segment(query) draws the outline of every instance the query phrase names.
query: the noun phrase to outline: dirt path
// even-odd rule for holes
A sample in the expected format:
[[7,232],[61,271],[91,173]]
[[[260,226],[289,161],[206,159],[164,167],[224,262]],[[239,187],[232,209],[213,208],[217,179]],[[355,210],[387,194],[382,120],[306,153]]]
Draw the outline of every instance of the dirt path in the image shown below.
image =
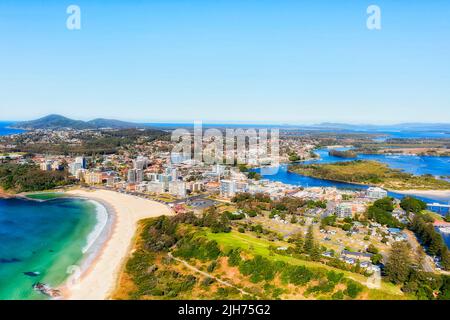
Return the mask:
[[203,271],[191,265],[187,262],[181,259],[174,257],[169,251],[168,256],[171,258],[181,263],[187,267],[189,269],[206,277],[207,277],[211,278],[224,285],[230,287],[237,289],[241,294],[246,295],[253,295],[249,293],[234,285],[229,282],[222,280],[219,278],[209,273]]

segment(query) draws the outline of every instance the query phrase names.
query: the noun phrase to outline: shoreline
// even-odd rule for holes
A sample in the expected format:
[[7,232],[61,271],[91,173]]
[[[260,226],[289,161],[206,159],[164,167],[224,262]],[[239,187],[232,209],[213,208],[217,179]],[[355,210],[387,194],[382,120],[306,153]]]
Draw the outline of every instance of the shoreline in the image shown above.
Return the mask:
[[388,188],[379,185],[373,184],[368,184],[356,182],[352,182],[341,180],[335,180],[323,178],[318,177],[297,172],[296,171],[287,169],[288,172],[296,174],[302,176],[330,182],[343,183],[351,185],[360,186],[369,188],[370,187],[378,187],[395,193],[404,194],[415,194],[419,196],[431,196],[447,198],[450,202],[450,189],[399,189],[401,190]]
[[[70,292],[69,286],[75,283],[86,274],[87,274],[96,260],[101,254],[105,245],[111,236],[115,226],[116,213],[114,208],[107,203],[97,198],[91,198],[69,195],[64,198],[73,199],[82,199],[92,203],[96,206],[95,213],[97,222],[94,226],[94,229],[87,235],[87,244],[82,250],[83,256],[78,263],[77,267],[70,269],[71,273],[57,288],[62,292],[62,299],[66,299]],[[105,210],[106,216],[106,220],[102,221],[100,218],[101,210]]]
[[450,190],[423,190],[412,189],[408,190],[388,190],[390,191],[405,195],[415,195],[423,197],[432,197],[431,199],[439,201],[450,201]]
[[[120,271],[126,258],[128,257],[137,228],[138,221],[147,218],[163,215],[174,215],[170,208],[157,202],[113,191],[101,190],[90,191],[80,190],[67,191],[67,195],[96,201],[106,208],[110,222],[103,229],[100,235],[88,251],[87,256],[82,263],[81,276],[79,272],[68,278],[61,288],[63,295],[63,299],[74,300],[101,300],[108,299],[116,287]],[[92,247],[93,251],[89,252]]]

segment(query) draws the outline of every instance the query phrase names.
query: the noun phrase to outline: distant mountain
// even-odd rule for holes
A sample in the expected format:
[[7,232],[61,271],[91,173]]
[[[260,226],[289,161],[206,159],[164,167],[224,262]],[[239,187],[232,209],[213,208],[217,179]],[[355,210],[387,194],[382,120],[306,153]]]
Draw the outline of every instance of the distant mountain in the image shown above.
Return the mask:
[[115,129],[132,128],[141,128],[145,127],[144,125],[116,120],[104,119],[96,119],[88,121],[75,120],[59,115],[50,115],[36,120],[28,121],[18,122],[11,126],[11,127],[19,129],[26,129],[30,130],[35,129],[61,129],[65,128],[76,129],[88,129],[111,128]]
[[112,128],[116,129],[127,128],[140,128],[145,127],[144,125],[136,123],[126,122],[118,120],[98,118],[98,119],[91,120],[86,122],[88,124],[96,128]]
[[315,128],[328,129],[351,130],[358,130],[365,131],[369,130],[388,131],[445,131],[450,131],[450,123],[402,123],[390,125],[384,125],[362,124],[354,124],[332,123],[321,123],[311,126]]

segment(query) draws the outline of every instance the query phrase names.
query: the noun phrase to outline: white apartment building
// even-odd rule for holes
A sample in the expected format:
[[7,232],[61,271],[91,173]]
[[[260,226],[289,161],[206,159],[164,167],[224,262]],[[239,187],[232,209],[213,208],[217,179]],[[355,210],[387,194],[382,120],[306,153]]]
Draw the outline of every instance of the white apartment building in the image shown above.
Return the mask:
[[165,183],[161,182],[152,181],[147,184],[147,191],[153,193],[157,193],[157,194],[166,192],[165,191],[164,184]]
[[366,193],[368,198],[375,199],[381,199],[385,197],[387,197],[387,191],[381,188],[377,187],[369,187]]
[[236,181],[232,180],[221,180],[220,183],[220,194],[222,197],[229,198],[233,197],[236,193],[236,189],[237,189],[236,185]]
[[336,209],[336,215],[340,218],[353,217],[353,211],[352,204],[348,203],[342,203],[338,205],[337,204],[335,211]]
[[186,183],[181,181],[171,181],[173,182],[169,182],[169,193],[173,195],[181,198],[185,198],[186,196]]

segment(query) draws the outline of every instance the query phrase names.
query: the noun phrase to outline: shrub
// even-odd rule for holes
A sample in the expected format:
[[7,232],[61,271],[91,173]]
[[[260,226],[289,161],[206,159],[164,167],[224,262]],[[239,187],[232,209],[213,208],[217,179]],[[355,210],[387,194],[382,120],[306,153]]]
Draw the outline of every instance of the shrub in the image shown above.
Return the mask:
[[344,290],[345,295],[349,296],[350,298],[355,299],[358,295],[360,293],[363,291],[363,286],[360,284],[352,280],[348,279],[347,282],[347,287],[345,291]]

